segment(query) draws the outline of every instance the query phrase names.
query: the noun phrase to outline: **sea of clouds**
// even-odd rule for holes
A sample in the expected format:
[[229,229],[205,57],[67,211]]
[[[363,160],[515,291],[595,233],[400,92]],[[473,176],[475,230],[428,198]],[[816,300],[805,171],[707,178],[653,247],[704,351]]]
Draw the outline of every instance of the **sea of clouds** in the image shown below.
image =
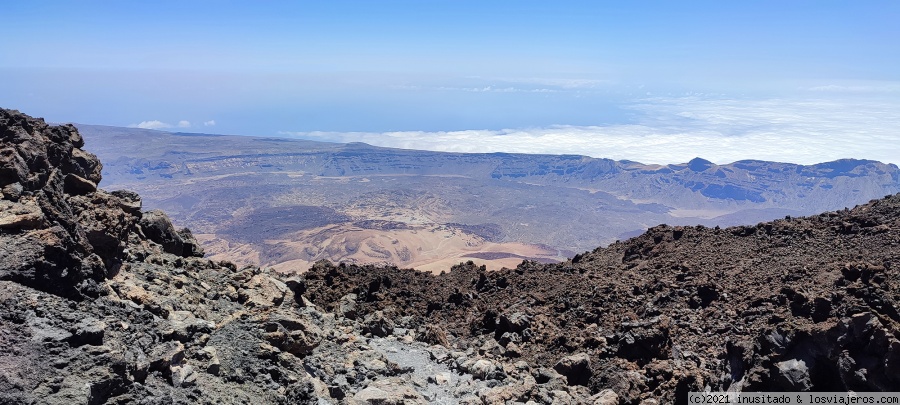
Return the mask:
[[362,142],[378,146],[452,152],[496,152],[558,154],[574,154],[661,164],[685,162],[698,156],[717,163],[728,163],[740,160],[751,159],[810,164],[846,158],[869,159],[900,165],[900,99],[889,97],[883,99],[842,97],[826,97],[747,99],[696,96],[644,98],[625,106],[635,112],[637,118],[632,123],[598,126],[576,126],[558,125],[549,127],[493,130],[370,132],[301,132],[283,131],[281,135],[337,142]]

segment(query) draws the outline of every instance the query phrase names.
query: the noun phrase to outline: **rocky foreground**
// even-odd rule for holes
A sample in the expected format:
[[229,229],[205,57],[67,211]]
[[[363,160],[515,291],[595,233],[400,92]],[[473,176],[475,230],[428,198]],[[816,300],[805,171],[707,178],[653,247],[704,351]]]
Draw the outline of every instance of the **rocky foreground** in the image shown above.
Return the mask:
[[900,313],[900,194],[848,210],[728,229],[659,226],[638,237],[552,265],[524,262],[516,268],[490,273],[467,263],[438,276],[407,270],[319,263],[302,275],[285,275],[206,259],[188,229],[176,229],[162,211],[142,212],[139,195],[97,189],[101,167],[73,126],[52,126],[14,111],[0,111],[0,404],[342,403],[359,404],[474,403],[673,404],[693,390],[815,390],[900,391]]

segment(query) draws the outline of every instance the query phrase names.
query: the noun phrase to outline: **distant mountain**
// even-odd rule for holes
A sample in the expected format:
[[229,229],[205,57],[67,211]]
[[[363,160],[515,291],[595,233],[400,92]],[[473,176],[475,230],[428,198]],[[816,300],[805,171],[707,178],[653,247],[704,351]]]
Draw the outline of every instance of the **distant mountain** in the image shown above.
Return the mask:
[[79,125],[88,147],[104,161],[104,188],[130,188],[143,194],[147,207],[165,209],[177,222],[193,228],[212,256],[284,268],[305,267],[317,260],[386,263],[436,270],[469,259],[495,267],[513,266],[523,258],[554,261],[637,234],[657,224],[736,225],[847,207],[900,191],[900,171],[896,165],[850,159],[811,165],[803,165],[747,160],[719,166],[699,157],[683,164],[657,165],[571,155],[487,154],[449,153],[383,148],[360,143],[341,144],[292,139],[174,133],[139,129]]

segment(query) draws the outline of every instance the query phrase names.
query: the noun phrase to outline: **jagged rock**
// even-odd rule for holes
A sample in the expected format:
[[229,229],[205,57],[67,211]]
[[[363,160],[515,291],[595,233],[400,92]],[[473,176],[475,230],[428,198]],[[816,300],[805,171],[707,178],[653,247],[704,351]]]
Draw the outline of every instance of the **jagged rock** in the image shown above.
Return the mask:
[[428,377],[428,382],[438,385],[447,385],[452,381],[452,377],[449,372],[442,372]]
[[274,278],[264,274],[257,274],[250,279],[238,292],[240,298],[247,306],[255,306],[264,308],[279,305],[284,301],[288,288],[286,284]]
[[264,321],[263,325],[265,333],[263,338],[272,345],[284,351],[300,356],[307,354],[321,343],[324,335],[322,331],[312,320],[307,317],[296,316],[282,313],[277,313],[270,316]]
[[464,361],[460,366],[461,369],[471,374],[474,378],[484,380],[493,380],[506,378],[506,376],[501,366],[496,362],[492,360],[481,358],[472,358]]
[[502,334],[507,332],[520,333],[529,327],[531,323],[530,317],[524,314],[517,312],[510,314],[501,314],[497,319],[497,323],[496,327],[498,336],[501,336]]
[[20,199],[24,190],[23,186],[18,182],[10,184],[3,186],[0,190],[0,199],[16,202]]
[[107,325],[105,322],[92,318],[87,318],[78,322],[75,326],[75,330],[73,331],[71,341],[73,345],[78,346],[87,344],[88,345],[98,346],[103,344],[103,340]]
[[393,333],[394,329],[394,322],[387,318],[382,311],[377,311],[367,316],[366,317],[363,322],[363,333],[371,334],[374,336],[384,337]]
[[160,244],[165,252],[184,257],[202,257],[204,254],[199,244],[187,228],[177,231],[166,214],[159,210],[152,210],[144,213],[140,221],[140,225],[143,232],[153,241]]
[[356,302],[357,298],[357,294],[348,294],[342,297],[341,297],[338,308],[338,313],[343,316],[350,319],[355,319],[357,316],[357,304]]
[[612,390],[608,389],[604,389],[595,395],[591,397],[592,403],[595,405],[615,405],[619,404],[619,399],[617,394]]
[[34,229],[45,227],[47,223],[42,211],[35,201],[31,200],[24,203],[18,203],[4,200],[0,200],[0,229],[15,231]]
[[218,376],[221,370],[221,362],[219,358],[217,349],[213,346],[207,346],[200,350],[200,354],[207,362],[206,372],[210,374]]
[[484,404],[505,404],[511,402],[522,402],[535,387],[536,383],[532,376],[526,376],[521,383],[515,383],[482,390],[479,394],[479,397]]
[[184,345],[179,342],[170,342],[172,341],[163,343],[152,348],[149,354],[150,366],[153,369],[161,371],[170,371],[171,366],[181,364],[184,359]]
[[64,181],[64,190],[67,194],[76,195],[83,195],[97,191],[97,184],[75,174],[67,174]]
[[196,384],[197,376],[191,365],[187,364],[183,365],[173,365],[170,370],[172,378],[172,385],[176,387],[191,387]]
[[27,324],[30,330],[32,336],[31,340],[36,342],[51,341],[57,342],[66,341],[72,337],[72,334],[66,330],[52,325],[50,320],[46,318],[36,317],[32,317],[28,319]]
[[440,345],[444,347],[449,347],[450,345],[446,332],[443,328],[437,325],[429,324],[424,326],[423,330],[416,335],[416,340],[433,345]]
[[479,347],[478,352],[483,355],[488,354],[495,356],[500,355],[503,349],[495,339],[489,338]]
[[184,342],[188,342],[195,334],[202,333],[209,333],[216,326],[212,323],[197,317],[190,311],[170,311],[168,315],[167,321],[161,331],[163,338],[178,340]]
[[804,391],[809,391],[812,387],[809,371],[809,369],[803,360],[793,359],[776,363],[778,381],[786,391],[791,391],[795,392]]
[[120,208],[121,208],[128,213],[135,216],[141,216],[142,200],[138,194],[127,190],[117,190],[110,193],[110,194],[118,198]]
[[554,370],[567,378],[569,385],[586,385],[592,375],[590,356],[585,353],[579,353],[574,355],[564,357],[557,362],[554,366]]

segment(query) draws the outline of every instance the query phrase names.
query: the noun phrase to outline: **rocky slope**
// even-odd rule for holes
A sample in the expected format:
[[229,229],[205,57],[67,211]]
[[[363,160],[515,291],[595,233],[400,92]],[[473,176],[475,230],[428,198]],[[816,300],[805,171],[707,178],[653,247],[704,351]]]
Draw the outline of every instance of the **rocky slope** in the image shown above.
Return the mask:
[[136,193],[97,190],[101,167],[73,126],[52,126],[14,111],[0,111],[0,404],[340,403],[361,404],[469,403],[652,404],[675,402],[691,390],[900,390],[900,346],[897,311],[900,256],[900,194],[848,210],[728,229],[657,226],[639,237],[577,256],[561,265],[524,262],[516,268],[491,273],[473,264],[462,264],[439,276],[396,268],[319,263],[302,275],[287,275],[205,259],[190,231],[176,229],[162,211],[143,212]]
[[324,308],[336,308],[343,294],[353,293],[362,298],[358,313],[377,311],[414,318],[420,325],[441,325],[453,341],[462,341],[488,358],[512,362],[518,360],[561,372],[570,384],[587,386],[592,393],[612,388],[621,403],[684,400],[688,391],[712,390],[773,391],[895,391],[900,389],[900,316],[897,309],[900,302],[900,194],[846,210],[802,218],[787,218],[750,227],[718,228],[657,226],[636,238],[574,257],[566,263],[550,265],[524,262],[516,268],[491,273],[467,263],[437,277],[405,270],[320,264],[305,275],[310,287],[307,297]]

